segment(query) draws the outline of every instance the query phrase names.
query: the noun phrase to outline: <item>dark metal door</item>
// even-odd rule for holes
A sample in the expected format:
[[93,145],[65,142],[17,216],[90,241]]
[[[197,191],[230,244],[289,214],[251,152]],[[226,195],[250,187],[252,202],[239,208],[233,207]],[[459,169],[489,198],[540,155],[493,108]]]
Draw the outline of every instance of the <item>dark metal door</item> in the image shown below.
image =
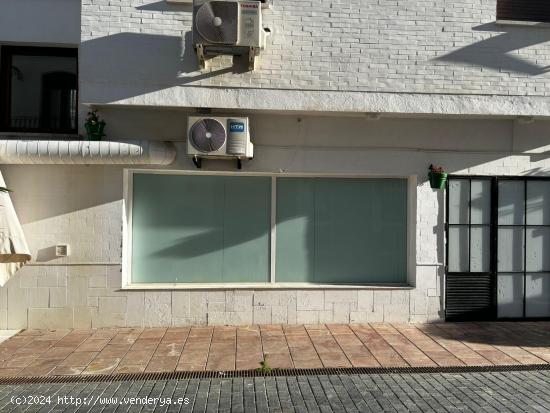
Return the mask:
[[494,178],[474,177],[450,177],[447,184],[446,233],[447,244],[446,253],[445,314],[448,321],[477,320],[485,320],[494,319],[496,314],[495,297],[496,275],[495,271],[496,265],[495,257],[493,253],[496,245],[495,216],[495,191]]

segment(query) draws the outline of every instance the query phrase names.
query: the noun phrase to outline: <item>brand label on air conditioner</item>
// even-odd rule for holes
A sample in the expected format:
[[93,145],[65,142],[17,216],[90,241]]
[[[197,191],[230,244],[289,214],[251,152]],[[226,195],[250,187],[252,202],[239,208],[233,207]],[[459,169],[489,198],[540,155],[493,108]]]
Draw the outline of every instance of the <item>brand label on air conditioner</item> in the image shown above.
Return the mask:
[[230,132],[245,132],[245,124],[242,122],[230,122],[229,128],[230,130]]

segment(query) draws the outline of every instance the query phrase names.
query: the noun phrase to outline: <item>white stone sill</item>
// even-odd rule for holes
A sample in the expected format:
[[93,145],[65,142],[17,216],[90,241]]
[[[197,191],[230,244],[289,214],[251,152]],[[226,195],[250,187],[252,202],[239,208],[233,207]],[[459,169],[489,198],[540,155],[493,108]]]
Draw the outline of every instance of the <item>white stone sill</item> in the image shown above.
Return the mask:
[[496,20],[495,23],[496,25],[507,26],[523,27],[534,28],[550,28],[550,23],[546,22],[525,21],[515,20]]
[[308,289],[317,290],[321,289],[326,290],[336,290],[340,289],[355,290],[411,290],[415,288],[407,284],[367,284],[363,285],[357,284],[325,284],[303,283],[230,283],[226,284],[206,283],[187,284],[175,283],[154,283],[144,284],[130,284],[122,287],[120,290],[212,290],[248,290],[252,289],[257,290],[297,290]]

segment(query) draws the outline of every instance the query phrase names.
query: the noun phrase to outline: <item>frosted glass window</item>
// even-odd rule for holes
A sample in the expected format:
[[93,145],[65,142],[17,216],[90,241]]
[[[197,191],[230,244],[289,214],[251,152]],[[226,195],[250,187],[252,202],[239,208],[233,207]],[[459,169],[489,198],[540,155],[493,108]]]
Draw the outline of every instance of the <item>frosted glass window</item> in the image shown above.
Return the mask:
[[489,224],[491,219],[491,182],[488,180],[471,180],[471,224]]
[[451,226],[449,229],[449,258],[448,267],[450,272],[469,272],[469,230],[467,226]]
[[523,274],[499,274],[497,281],[497,309],[498,317],[503,318],[508,318],[523,317],[523,291],[524,285]]
[[550,227],[526,227],[526,271],[550,271]]
[[281,282],[349,283],[407,283],[407,181],[403,179],[348,179],[326,178],[278,178],[277,183],[277,216],[276,281]]
[[550,225],[550,181],[534,181],[527,181],[527,225]]
[[545,273],[541,274],[526,274],[526,317],[550,317],[550,273]]
[[498,229],[498,252],[497,256],[498,260],[497,268],[499,272],[509,272],[524,271],[524,229],[516,227],[502,227]]
[[449,224],[469,224],[469,209],[470,189],[469,180],[459,179],[451,179],[449,182]]
[[509,181],[505,180],[498,183],[498,225],[524,225],[525,211],[525,203],[524,182],[511,180]]
[[153,174],[133,174],[132,234],[132,283],[201,283],[224,282],[269,282],[269,255],[271,178],[265,177],[236,177]]
[[473,225],[470,232],[471,238],[470,248],[471,252],[470,263],[470,272],[490,272],[490,226],[477,226]]

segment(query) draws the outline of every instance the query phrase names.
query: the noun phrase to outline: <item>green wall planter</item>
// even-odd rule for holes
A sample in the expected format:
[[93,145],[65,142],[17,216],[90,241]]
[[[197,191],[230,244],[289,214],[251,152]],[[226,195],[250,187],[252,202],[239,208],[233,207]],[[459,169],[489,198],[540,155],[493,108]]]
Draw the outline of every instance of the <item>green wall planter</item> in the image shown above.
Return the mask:
[[92,141],[97,141],[101,140],[102,137],[105,136],[104,131],[105,123],[106,122],[102,121],[101,122],[94,124],[87,123],[84,125],[87,133],[87,140]]
[[447,179],[448,174],[446,173],[429,172],[429,175],[428,173],[430,184],[432,189],[444,189]]

